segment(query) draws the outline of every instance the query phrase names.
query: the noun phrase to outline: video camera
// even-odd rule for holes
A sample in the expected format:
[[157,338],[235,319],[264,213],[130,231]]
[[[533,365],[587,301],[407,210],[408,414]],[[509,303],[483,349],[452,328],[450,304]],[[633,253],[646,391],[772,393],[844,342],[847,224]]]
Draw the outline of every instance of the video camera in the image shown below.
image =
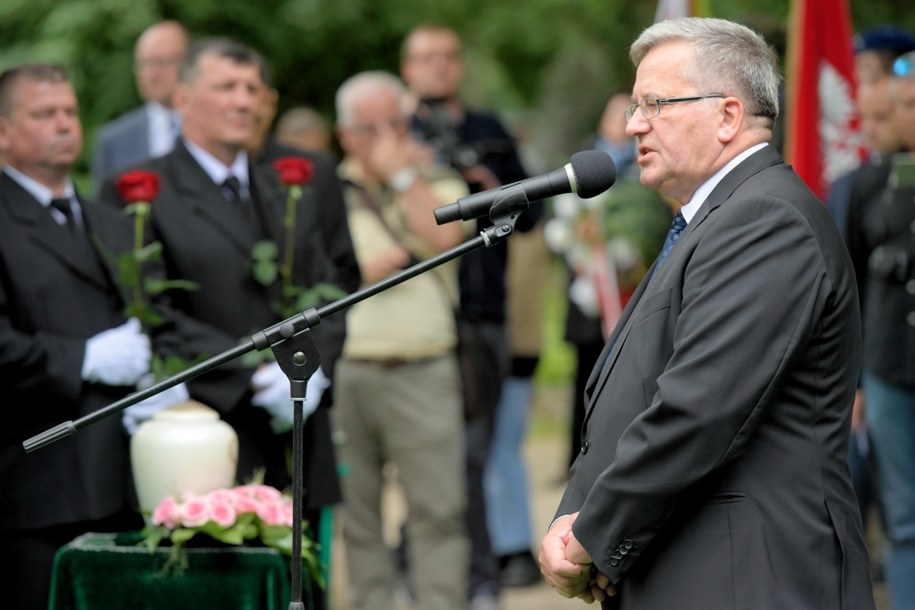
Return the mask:
[[421,103],[420,121],[419,130],[416,134],[419,139],[432,148],[449,164],[460,171],[479,165],[487,155],[506,154],[511,153],[511,143],[507,141],[492,139],[475,142],[465,142],[457,130],[457,122],[443,100],[435,99],[423,99]]

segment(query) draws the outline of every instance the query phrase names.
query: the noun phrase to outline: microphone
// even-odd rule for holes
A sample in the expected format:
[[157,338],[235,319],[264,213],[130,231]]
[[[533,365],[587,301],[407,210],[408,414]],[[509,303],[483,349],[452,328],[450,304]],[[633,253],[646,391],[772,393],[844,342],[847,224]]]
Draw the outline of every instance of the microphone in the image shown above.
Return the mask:
[[487,215],[498,206],[503,208],[507,207],[509,213],[526,209],[530,202],[565,193],[575,193],[584,199],[593,197],[604,192],[614,184],[616,177],[616,170],[612,158],[605,151],[590,150],[578,152],[572,155],[570,163],[549,173],[529,178],[507,185],[459,198],[456,202],[435,209],[433,213],[438,225],[458,220],[468,220]]

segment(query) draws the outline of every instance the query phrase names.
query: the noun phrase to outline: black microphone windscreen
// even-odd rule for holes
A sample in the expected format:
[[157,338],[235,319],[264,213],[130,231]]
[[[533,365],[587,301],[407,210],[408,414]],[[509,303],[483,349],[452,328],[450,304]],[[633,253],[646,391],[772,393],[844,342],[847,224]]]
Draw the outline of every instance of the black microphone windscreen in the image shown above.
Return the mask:
[[587,199],[603,193],[614,184],[616,177],[616,170],[614,162],[607,152],[596,150],[588,150],[575,153],[571,156],[571,165],[577,181],[577,193],[580,198]]

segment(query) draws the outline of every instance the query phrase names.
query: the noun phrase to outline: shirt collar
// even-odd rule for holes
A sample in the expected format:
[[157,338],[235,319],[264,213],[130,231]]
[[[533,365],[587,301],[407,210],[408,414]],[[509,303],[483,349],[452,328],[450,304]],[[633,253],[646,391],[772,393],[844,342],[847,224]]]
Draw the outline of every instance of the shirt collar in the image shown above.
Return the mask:
[[[7,163],[2,170],[33,197],[43,206],[47,208],[54,197],[52,190],[30,177],[17,170]],[[75,195],[75,189],[69,176],[66,180],[63,197],[70,199],[72,201]]]
[[185,144],[189,152],[204,170],[217,185],[222,185],[229,176],[233,175],[238,179],[243,191],[248,189],[249,184],[248,165],[248,158],[246,150],[239,150],[231,166],[227,167],[220,161],[201,147],[186,139]]
[[725,176],[744,160],[757,151],[768,145],[765,141],[751,147],[739,154],[731,160],[710,178],[696,189],[689,202],[681,207],[680,210],[688,224],[701,205]]

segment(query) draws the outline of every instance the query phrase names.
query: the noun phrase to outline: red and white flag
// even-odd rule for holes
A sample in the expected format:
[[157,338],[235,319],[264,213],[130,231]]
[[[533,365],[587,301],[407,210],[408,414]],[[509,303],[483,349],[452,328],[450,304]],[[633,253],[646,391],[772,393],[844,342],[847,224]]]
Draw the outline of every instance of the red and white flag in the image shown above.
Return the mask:
[[858,120],[855,102],[855,85],[851,19],[847,0],[792,0],[787,48],[787,71],[785,115],[785,158],[820,199],[824,198],[829,186],[834,179],[858,166],[866,154],[858,129]]

